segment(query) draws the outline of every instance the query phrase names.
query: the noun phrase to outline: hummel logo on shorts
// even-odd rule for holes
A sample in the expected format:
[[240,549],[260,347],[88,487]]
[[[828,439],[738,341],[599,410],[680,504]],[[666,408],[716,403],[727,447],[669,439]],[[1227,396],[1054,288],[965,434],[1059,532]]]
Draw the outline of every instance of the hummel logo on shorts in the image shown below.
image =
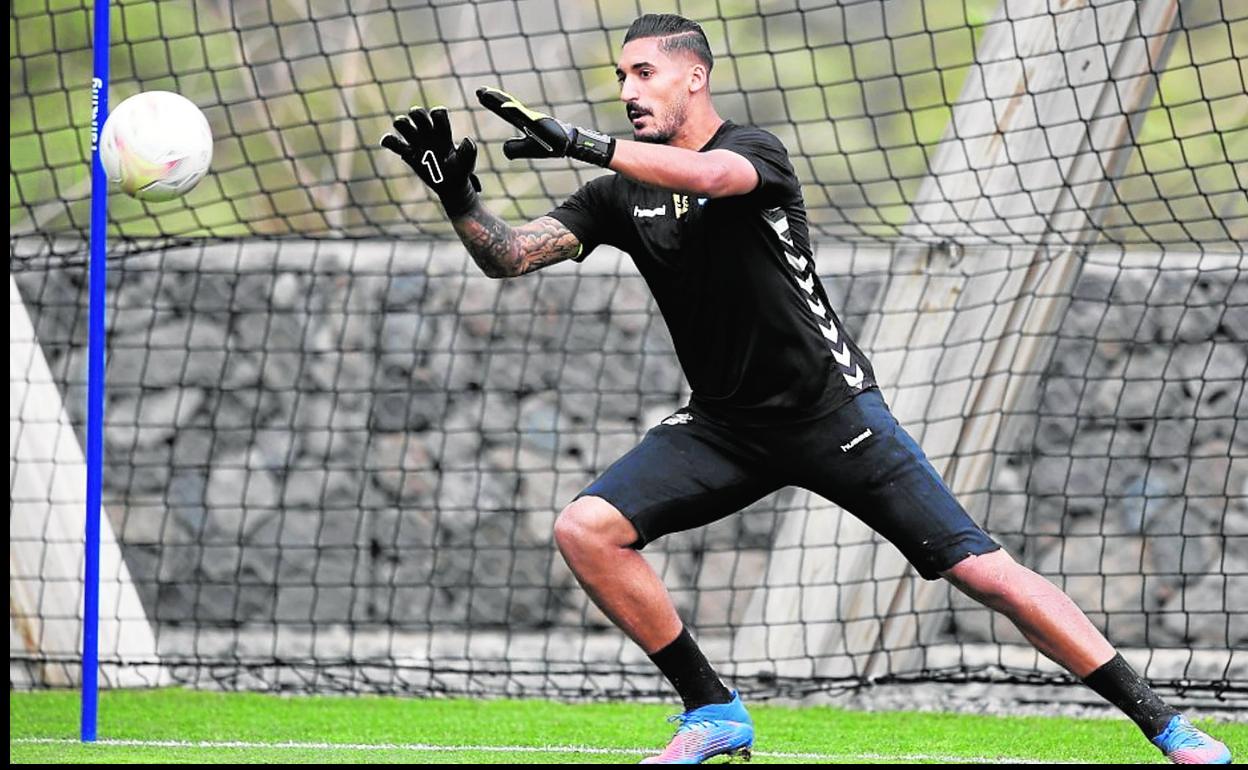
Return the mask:
[[848,443],[840,446],[843,452],[847,453],[862,442],[873,435],[872,429],[867,429]]

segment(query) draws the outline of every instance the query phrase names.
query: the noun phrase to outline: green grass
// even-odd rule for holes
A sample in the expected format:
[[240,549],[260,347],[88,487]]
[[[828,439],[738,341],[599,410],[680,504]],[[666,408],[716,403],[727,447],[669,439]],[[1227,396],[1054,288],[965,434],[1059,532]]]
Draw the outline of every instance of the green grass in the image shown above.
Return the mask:
[[[461,700],[382,697],[278,696],[249,693],[216,693],[173,690],[111,691],[101,694],[99,745],[77,744],[78,694],[71,692],[10,692],[10,760],[14,763],[148,762],[153,763],[301,763],[422,762],[459,763],[636,762],[646,750],[661,747],[671,735],[664,719],[673,709],[665,705],[569,704],[531,700]],[[1126,721],[1028,717],[1008,718],[946,714],[855,712],[823,707],[790,708],[754,704],[751,708],[758,734],[754,762],[940,762],[985,760],[1155,762],[1162,759]],[[1248,725],[1204,724],[1235,750],[1248,746]]]

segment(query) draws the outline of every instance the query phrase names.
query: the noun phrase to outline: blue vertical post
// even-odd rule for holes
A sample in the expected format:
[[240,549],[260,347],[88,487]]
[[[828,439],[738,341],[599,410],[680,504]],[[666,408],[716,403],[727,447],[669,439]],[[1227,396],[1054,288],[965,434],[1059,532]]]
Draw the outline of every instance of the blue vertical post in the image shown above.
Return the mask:
[[108,114],[109,56],[110,24],[108,0],[96,0],[94,7],[94,76],[92,81],[91,172],[91,212],[89,280],[89,326],[87,458],[87,503],[86,507],[82,679],[81,738],[82,742],[95,742],[97,733],[100,524],[102,489],[103,431],[105,356],[106,242],[108,184],[99,156],[99,141],[102,125]]

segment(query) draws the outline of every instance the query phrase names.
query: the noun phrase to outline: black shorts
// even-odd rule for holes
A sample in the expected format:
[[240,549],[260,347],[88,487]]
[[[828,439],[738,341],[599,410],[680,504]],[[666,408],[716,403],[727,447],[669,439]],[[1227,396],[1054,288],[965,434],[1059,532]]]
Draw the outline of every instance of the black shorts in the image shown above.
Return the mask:
[[639,537],[632,547],[639,548],[666,534],[700,527],[736,512],[784,486],[803,487],[841,506],[895,545],[924,578],[931,580],[969,555],[989,553],[1000,548],[966,513],[913,439],[900,427],[877,389],[869,389],[830,414],[808,422],[774,427],[743,427],[714,422],[694,408],[682,409],[648,432],[641,443],[613,464],[577,497],[596,496],[612,504],[634,525]]

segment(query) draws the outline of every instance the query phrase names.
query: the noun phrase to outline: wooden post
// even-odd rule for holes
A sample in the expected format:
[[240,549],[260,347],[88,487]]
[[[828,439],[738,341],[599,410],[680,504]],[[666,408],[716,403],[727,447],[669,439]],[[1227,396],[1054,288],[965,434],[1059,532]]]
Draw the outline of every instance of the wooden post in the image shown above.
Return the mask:
[[[984,521],[993,458],[1012,445],[1011,414],[1029,410],[1088,245],[1093,243],[1115,180],[1134,150],[1134,133],[1150,105],[1170,47],[1181,0],[1005,0],[988,26],[901,243],[894,248],[890,281],[859,337],[896,416],[915,437],[974,518]],[[899,552],[835,506],[823,503],[804,518],[793,517],[784,525],[776,546],[810,544],[799,560],[779,560],[752,598],[743,629],[733,641],[737,672],[865,678],[923,667],[923,645],[946,622],[947,587],[918,578]]]

